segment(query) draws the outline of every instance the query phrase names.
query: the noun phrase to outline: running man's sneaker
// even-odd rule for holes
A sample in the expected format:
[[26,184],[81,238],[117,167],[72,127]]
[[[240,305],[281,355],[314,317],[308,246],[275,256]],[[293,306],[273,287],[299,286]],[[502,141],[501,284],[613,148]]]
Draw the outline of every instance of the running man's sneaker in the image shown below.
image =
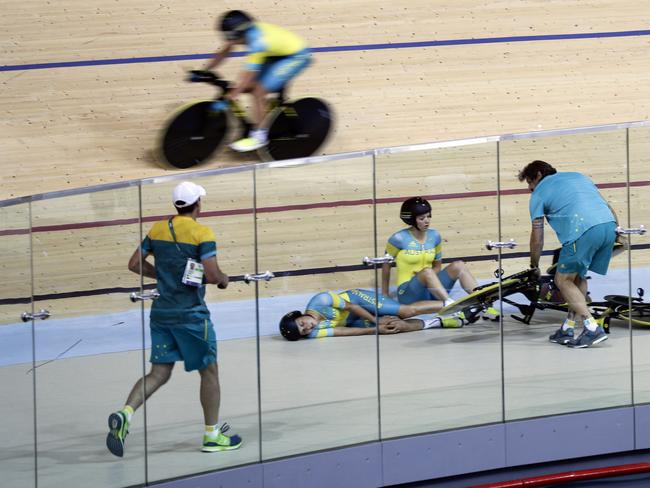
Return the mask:
[[569,347],[576,348],[586,348],[604,341],[608,339],[608,335],[607,335],[602,327],[598,326],[595,331],[590,331],[584,326],[582,333],[574,340],[568,343]]
[[256,150],[267,145],[268,143],[267,135],[267,131],[263,130],[252,130],[249,136],[239,140],[230,144],[230,148],[235,151],[240,152],[247,152]]
[[123,457],[124,451],[124,442],[128,433],[129,423],[126,416],[123,412],[119,411],[111,414],[108,419],[109,432],[106,439],[106,444],[109,451],[114,455],[119,457]]
[[216,436],[210,436],[204,435],[202,450],[204,452],[214,452],[238,449],[242,445],[242,440],[240,436],[236,434],[229,436],[224,434],[231,428],[227,423],[223,423],[221,427],[220,427]]
[[554,333],[549,336],[549,341],[555,343],[565,345],[570,343],[574,338],[574,329],[572,328],[565,330],[560,326]]
[[500,313],[498,309],[495,308],[490,306],[485,309],[482,314],[482,318],[485,320],[498,321],[500,317]]

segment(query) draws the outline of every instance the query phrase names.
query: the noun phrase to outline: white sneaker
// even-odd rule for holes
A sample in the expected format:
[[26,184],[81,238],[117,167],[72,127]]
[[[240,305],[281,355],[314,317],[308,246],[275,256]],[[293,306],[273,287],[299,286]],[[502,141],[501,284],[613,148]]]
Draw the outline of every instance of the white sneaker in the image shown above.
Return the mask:
[[249,136],[234,142],[228,146],[233,150],[239,152],[246,152],[253,151],[262,147],[266,146],[268,143],[266,130],[252,130]]

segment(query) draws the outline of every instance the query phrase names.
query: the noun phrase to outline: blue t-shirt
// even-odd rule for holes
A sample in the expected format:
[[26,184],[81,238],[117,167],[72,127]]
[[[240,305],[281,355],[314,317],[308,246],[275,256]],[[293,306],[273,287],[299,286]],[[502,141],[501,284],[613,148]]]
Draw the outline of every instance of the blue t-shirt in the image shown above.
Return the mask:
[[602,223],[613,222],[615,218],[607,203],[600,194],[597,188],[589,178],[577,172],[562,172],[547,176],[539,182],[531,196],[529,206],[531,220],[545,217],[556,233],[559,241],[564,245],[575,241],[590,228]]

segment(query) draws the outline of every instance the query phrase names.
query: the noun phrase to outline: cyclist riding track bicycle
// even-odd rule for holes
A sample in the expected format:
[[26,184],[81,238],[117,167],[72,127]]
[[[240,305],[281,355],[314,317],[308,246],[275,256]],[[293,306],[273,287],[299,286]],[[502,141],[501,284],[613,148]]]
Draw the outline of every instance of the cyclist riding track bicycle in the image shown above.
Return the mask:
[[252,119],[253,127],[249,134],[230,145],[231,149],[240,152],[253,151],[268,144],[267,129],[261,126],[268,109],[267,94],[278,92],[311,63],[311,54],[304,40],[293,32],[276,25],[257,21],[251,15],[239,10],[232,10],[223,14],[217,23],[217,29],[221,31],[225,38],[225,44],[206,65],[205,69],[210,70],[221,64],[231,51],[238,45],[247,46],[247,54],[244,68],[235,87],[228,92],[226,99],[232,100],[244,93],[251,93],[254,100]]

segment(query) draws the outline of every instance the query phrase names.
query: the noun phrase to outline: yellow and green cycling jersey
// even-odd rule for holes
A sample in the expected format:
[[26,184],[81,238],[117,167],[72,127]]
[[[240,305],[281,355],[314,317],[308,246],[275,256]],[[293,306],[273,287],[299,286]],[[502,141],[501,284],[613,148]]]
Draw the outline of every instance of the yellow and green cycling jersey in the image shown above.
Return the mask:
[[426,233],[426,237],[424,242],[418,241],[408,229],[403,229],[393,234],[389,239],[386,245],[386,252],[395,258],[397,273],[397,287],[409,281],[421,270],[432,266],[433,262],[442,260],[442,254],[441,237],[439,232],[433,229],[428,229]]
[[298,35],[286,29],[276,25],[262,22],[255,22],[251,28],[246,31],[245,40],[248,50],[248,54],[246,58],[246,69],[253,71],[260,71],[263,65],[271,58],[280,58],[297,55],[307,48],[306,42]]

